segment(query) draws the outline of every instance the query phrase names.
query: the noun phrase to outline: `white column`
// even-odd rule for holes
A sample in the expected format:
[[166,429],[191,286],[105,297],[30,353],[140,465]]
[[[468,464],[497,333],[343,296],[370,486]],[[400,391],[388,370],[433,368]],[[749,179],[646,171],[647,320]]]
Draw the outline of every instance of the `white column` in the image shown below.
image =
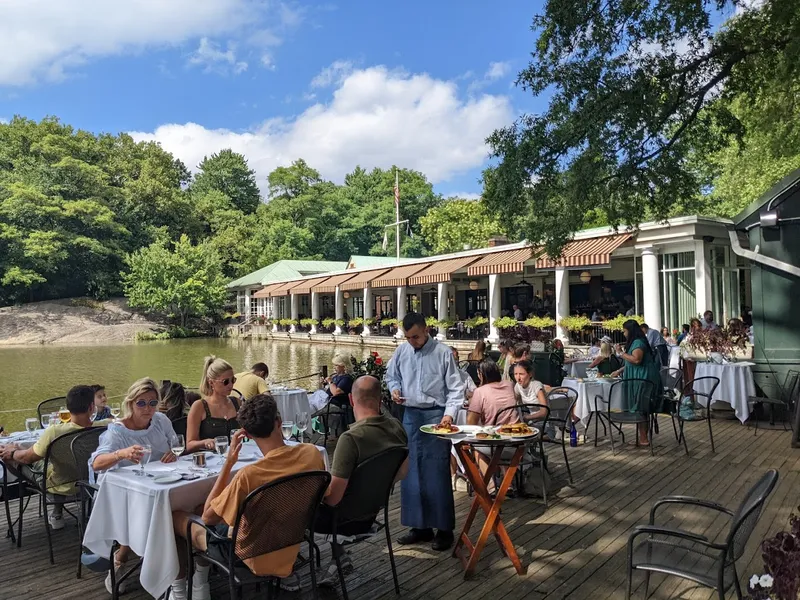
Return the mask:
[[495,325],[495,320],[501,318],[501,300],[500,279],[498,274],[489,274],[489,281],[488,295],[489,305],[489,334],[487,341],[496,344],[499,340],[499,333]]
[[[292,293],[290,296],[290,318],[295,321],[298,319],[299,307],[299,295]],[[291,325],[288,333],[296,333],[296,325]]]
[[557,324],[556,331],[558,337],[565,341],[569,341],[569,334],[567,330],[563,328],[558,324],[562,318],[569,316],[570,299],[569,280],[569,271],[562,267],[555,268],[555,292],[556,314],[555,319]]
[[642,250],[642,286],[643,294],[644,318],[649,327],[658,331],[660,330],[662,318],[661,309],[661,297],[659,275],[658,257],[653,247],[649,247]]
[[[695,281],[696,311],[698,315],[702,315],[706,310],[713,310],[712,303],[713,298],[712,291],[713,282],[712,275],[712,265],[707,255],[705,243],[701,240],[695,240]],[[721,319],[721,316],[714,316]]]
[[251,289],[246,289],[244,293],[244,314],[245,318],[250,318],[251,314]]
[[310,331],[311,334],[317,334],[316,323],[319,319],[319,300],[317,292],[311,291],[310,297],[311,309],[311,317],[316,322],[311,326]]
[[278,326],[277,322],[281,317],[277,300],[277,298],[273,297],[269,299],[272,304],[272,315],[273,323],[272,332],[278,332]]
[[397,303],[396,312],[398,324],[395,336],[396,338],[401,339],[405,336],[402,330],[402,321],[406,314],[407,290],[406,286],[399,286],[397,289]]
[[368,283],[363,290],[363,316],[364,322],[362,330],[362,336],[367,337],[371,335],[370,327],[366,323],[367,319],[371,319],[373,315],[372,294],[371,287]]
[[[448,301],[448,282],[438,282],[437,297],[438,306],[437,309],[437,318],[440,322],[448,319],[448,309],[447,305]],[[447,334],[446,329],[440,327],[436,338],[443,341],[447,339],[446,334]]]
[[[343,293],[339,286],[336,286],[335,293],[335,320],[343,320],[344,314],[344,302]],[[333,335],[341,335],[342,331],[341,326],[337,324],[334,330]]]

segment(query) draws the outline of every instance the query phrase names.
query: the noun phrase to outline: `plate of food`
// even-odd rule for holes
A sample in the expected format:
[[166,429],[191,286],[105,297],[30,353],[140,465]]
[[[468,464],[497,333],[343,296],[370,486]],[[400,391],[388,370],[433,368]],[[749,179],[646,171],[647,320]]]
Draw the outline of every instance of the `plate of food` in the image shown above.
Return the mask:
[[506,438],[527,438],[537,436],[538,431],[524,423],[517,423],[513,424],[507,424],[496,427],[494,432],[500,436]]
[[457,426],[452,424],[444,426],[436,424],[438,425],[424,425],[419,428],[421,432],[436,435],[455,435],[461,433],[461,429]]

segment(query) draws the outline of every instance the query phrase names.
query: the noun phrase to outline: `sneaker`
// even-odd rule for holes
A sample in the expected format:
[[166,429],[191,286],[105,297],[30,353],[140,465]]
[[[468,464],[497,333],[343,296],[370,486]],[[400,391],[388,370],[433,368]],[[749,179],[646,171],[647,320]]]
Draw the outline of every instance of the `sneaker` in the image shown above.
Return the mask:
[[200,584],[193,582],[192,589],[192,600],[211,600],[210,589],[210,584],[208,582]]
[[54,530],[62,530],[65,526],[63,515],[49,515],[48,519],[50,527]]
[[[123,594],[127,590],[128,584],[128,580],[119,583],[118,579],[123,572],[123,565],[115,565],[115,576],[118,582],[118,593]],[[105,580],[105,586],[109,594],[113,595],[111,576],[111,572],[109,571]]]
[[300,583],[300,579],[296,572],[292,572],[288,577],[280,579],[280,588],[285,591],[291,592],[295,592],[299,591],[301,587]]
[[92,553],[84,552],[81,556],[81,563],[90,570],[98,573],[106,572],[111,568],[111,564],[107,557],[105,557]]
[[[335,561],[331,560],[323,577],[318,581],[318,585],[325,587],[334,587],[339,581],[337,566]],[[351,558],[347,553],[341,559],[342,567],[342,571],[345,576],[351,574],[354,570]]]

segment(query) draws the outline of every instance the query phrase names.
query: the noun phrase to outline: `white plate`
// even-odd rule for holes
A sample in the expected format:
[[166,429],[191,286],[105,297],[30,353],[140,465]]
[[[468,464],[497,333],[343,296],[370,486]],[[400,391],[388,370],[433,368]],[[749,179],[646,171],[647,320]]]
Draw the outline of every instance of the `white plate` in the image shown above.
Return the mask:
[[167,474],[157,475],[152,479],[156,483],[165,484],[174,483],[180,481],[182,478],[181,474],[177,473],[169,473]]
[[254,454],[250,453],[244,454],[240,453],[238,457],[238,462],[247,462],[256,460],[257,456]]

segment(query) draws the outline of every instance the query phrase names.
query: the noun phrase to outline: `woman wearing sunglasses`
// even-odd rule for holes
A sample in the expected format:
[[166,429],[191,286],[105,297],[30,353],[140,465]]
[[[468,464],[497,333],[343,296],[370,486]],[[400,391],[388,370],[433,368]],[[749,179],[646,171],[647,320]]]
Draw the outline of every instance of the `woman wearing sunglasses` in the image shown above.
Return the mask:
[[[167,416],[159,412],[160,395],[157,385],[152,379],[144,378],[138,380],[131,385],[121,406],[121,419],[109,424],[106,432],[101,435],[98,447],[90,459],[90,465],[96,474],[122,466],[138,464],[142,458],[146,447],[151,449],[150,460],[160,460],[166,463],[175,461],[176,457],[171,449],[177,437]],[[121,546],[114,558],[115,569],[119,570],[128,557],[130,550],[128,546]],[[111,594],[111,579],[110,572],[106,579],[106,587]],[[120,586],[120,591],[124,591],[125,581]]]
[[236,380],[232,366],[223,359],[208,355],[205,360],[200,387],[201,401],[193,404],[187,417],[186,440],[188,452],[194,452],[205,449],[215,450],[214,438],[225,435],[229,440],[231,431],[240,428],[236,419],[240,403],[231,395]]

